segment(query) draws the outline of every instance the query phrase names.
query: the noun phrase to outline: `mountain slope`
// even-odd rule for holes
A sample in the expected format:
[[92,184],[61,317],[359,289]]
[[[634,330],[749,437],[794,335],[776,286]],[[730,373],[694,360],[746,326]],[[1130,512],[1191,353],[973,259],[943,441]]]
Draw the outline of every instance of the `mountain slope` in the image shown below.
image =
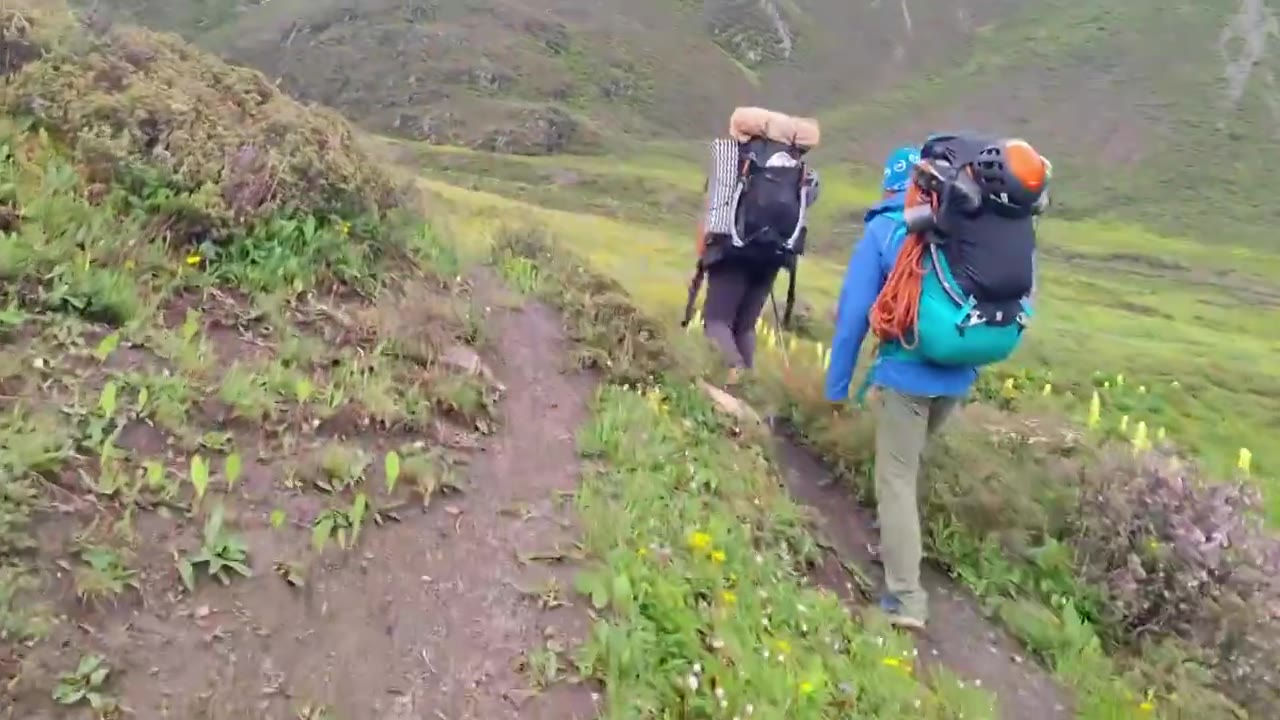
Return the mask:
[[902,0],[653,0],[643,3],[614,0],[275,0],[260,4],[238,0],[212,0],[174,5],[153,0],[107,0],[118,11],[184,33],[235,62],[258,67],[293,95],[332,106],[373,131],[433,142],[522,154],[607,153],[651,139],[701,139],[719,131],[733,105],[757,103],[820,116],[826,129],[817,162],[846,161],[865,174],[889,147],[939,129],[974,126],[1024,134],[1052,157],[1060,171],[1057,212],[1068,217],[1112,215],[1204,241],[1270,247],[1268,168],[1280,158],[1280,62],[1273,57],[1280,30],[1266,0],[1215,0],[1170,4],[1147,0],[976,0],[947,4]]

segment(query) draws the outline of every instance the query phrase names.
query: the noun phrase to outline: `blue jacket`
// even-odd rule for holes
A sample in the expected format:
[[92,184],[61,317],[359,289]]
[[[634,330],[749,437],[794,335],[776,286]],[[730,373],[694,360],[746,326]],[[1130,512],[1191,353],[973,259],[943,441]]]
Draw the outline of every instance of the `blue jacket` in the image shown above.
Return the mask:
[[[828,401],[839,402],[850,398],[850,386],[861,347],[869,328],[869,313],[894,264],[907,236],[898,215],[889,213],[903,209],[904,194],[900,193],[883,200],[866,213],[864,232],[850,259],[839,298],[836,323],[825,382],[825,396]],[[968,394],[977,376],[976,367],[942,367],[909,357],[884,357],[876,359],[869,371],[869,383],[914,396],[929,397],[949,396],[962,397]]]

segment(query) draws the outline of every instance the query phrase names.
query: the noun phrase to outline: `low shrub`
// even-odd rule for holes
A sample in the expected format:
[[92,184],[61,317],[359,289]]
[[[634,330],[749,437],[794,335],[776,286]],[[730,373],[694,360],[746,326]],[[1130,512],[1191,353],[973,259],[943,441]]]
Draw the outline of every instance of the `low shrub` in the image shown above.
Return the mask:
[[59,1],[15,0],[0,11],[5,46],[20,50],[9,55],[4,68],[7,86],[0,108],[8,114],[32,120],[70,150],[81,172],[90,183],[131,186],[164,185],[178,194],[188,194],[178,223],[169,228],[170,234],[196,240],[217,239],[256,220],[271,217],[312,215],[350,218],[383,213],[396,205],[401,196],[391,178],[358,148],[350,125],[333,112],[303,105],[281,94],[260,72],[232,66],[190,47],[176,36],[111,23],[98,16],[78,17]]
[[[972,403],[927,452],[923,477],[928,484],[925,512],[929,547],[938,561],[997,607],[1007,599],[1033,598],[1052,608],[1072,607],[1070,615],[1091,626],[1116,650],[1132,656],[1148,682],[1183,701],[1195,694],[1205,717],[1233,717],[1234,705],[1193,686],[1200,677],[1261,718],[1280,705],[1280,623],[1280,540],[1264,528],[1260,495],[1247,481],[1212,481],[1168,445],[1142,453],[1105,435],[1086,434],[1064,419],[1016,414],[987,405]],[[819,451],[852,485],[864,502],[873,502],[874,430],[871,413],[824,401],[818,364],[769,362],[755,389],[755,398],[790,419],[804,442]],[[1150,660],[1173,648],[1180,659],[1165,668]]]

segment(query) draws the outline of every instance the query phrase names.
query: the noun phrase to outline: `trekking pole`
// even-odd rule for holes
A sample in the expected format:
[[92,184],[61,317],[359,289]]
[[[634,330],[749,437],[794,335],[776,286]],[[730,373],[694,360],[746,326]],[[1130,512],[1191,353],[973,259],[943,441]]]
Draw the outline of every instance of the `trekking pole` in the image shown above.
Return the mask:
[[769,294],[769,297],[775,322],[775,331],[778,337],[778,343],[781,350],[785,367],[789,367],[789,360],[788,351],[782,333],[782,324],[781,317],[776,302],[774,291],[771,286]]

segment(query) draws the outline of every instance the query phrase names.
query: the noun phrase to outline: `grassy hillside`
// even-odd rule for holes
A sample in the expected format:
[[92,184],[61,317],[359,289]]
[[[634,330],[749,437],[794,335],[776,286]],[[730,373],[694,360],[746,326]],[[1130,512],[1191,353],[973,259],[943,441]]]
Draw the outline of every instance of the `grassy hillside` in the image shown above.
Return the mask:
[[[570,672],[601,682],[617,713],[776,717],[994,717],[995,697],[946,673],[917,675],[908,638],[853,619],[831,593],[814,589],[809,571],[821,551],[761,443],[719,417],[690,382],[667,329],[630,303],[672,319],[681,304],[698,175],[677,143],[629,143],[603,156],[523,158],[364,139],[337,115],[293,102],[257,72],[230,67],[169,38],[94,18],[81,25],[49,3],[25,0],[0,12],[8,48],[0,137],[0,390],[0,706],[23,718],[126,708],[144,717],[354,717],[399,712],[426,665],[507,668],[540,694]],[[1018,362],[984,379],[980,399],[930,461],[929,537],[934,554],[1044,661],[1087,718],[1240,717],[1210,684],[1264,716],[1275,704],[1275,542],[1255,524],[1249,489],[1263,486],[1275,521],[1277,363],[1276,253],[1214,248],[1125,225],[1057,218],[1043,223],[1048,262],[1041,324]],[[490,567],[575,562],[578,546],[533,528],[559,526],[559,496],[507,505],[495,490],[527,483],[527,455],[466,469],[485,434],[552,423],[499,423],[504,388],[529,419],[566,409],[564,362],[597,366],[608,381],[580,438],[590,461],[577,496],[591,568],[570,596],[561,585],[527,586],[506,575],[442,577],[486,552]],[[833,411],[818,396],[822,346],[773,338],[766,363],[745,389],[795,425],[856,487],[867,476],[866,414]],[[697,46],[711,45],[749,83],[768,83],[823,46],[803,25],[819,8],[794,4],[762,17],[795,24],[791,56],[704,16]],[[1253,448],[1255,479],[1207,485],[1143,452],[1135,428],[1159,429],[1225,474],[1242,444]],[[599,611],[579,653],[542,631],[514,642],[506,615],[590,603]],[[561,305],[574,350],[560,356],[561,325],[545,307],[516,343],[490,318],[524,302],[501,293],[496,275],[462,260],[475,248],[515,287]],[[841,263],[815,256],[803,266],[802,290],[820,325],[839,284]],[[831,173],[820,223],[828,235],[875,190]],[[478,355],[490,344],[536,357],[539,373],[497,386]],[[262,6],[211,17],[165,19],[179,29],[227,32]],[[571,445],[573,425],[551,427],[516,449]],[[429,167],[415,189],[398,187],[391,160]],[[608,135],[641,113],[599,121],[593,101],[578,108]],[[479,490],[425,507],[466,475]],[[488,701],[512,713],[507,685],[487,684]],[[630,21],[659,27],[666,6],[647,6]],[[1240,552],[1212,553],[1203,541],[1221,531]],[[1095,387],[1103,404],[1096,422],[1086,422]],[[589,272],[564,246],[622,284]],[[565,245],[537,244],[542,225]],[[470,697],[471,674],[452,685]],[[506,536],[468,534],[501,525]],[[422,647],[450,634],[461,642]]]
[[[1096,377],[1125,375],[1135,391],[1144,385],[1151,393],[1126,400],[1125,412],[1155,428],[1161,427],[1223,469],[1231,467],[1242,444],[1254,450],[1259,470],[1280,467],[1280,455],[1267,440],[1280,426],[1280,374],[1274,372],[1280,340],[1280,255],[1253,250],[1224,254],[1195,243],[1154,235],[1131,226],[1050,219],[1041,226],[1049,261],[1038,330],[1011,364],[1051,370],[1054,384],[1086,400]],[[675,161],[646,157],[623,164],[592,160],[515,159],[482,154],[419,148],[414,156],[431,165],[426,183],[445,198],[475,206],[481,216],[531,216],[553,225],[569,243],[654,308],[674,320],[682,310],[690,267],[688,221],[653,222],[691,208],[696,190]],[[828,320],[843,272],[843,260],[814,256],[802,263],[800,293],[820,326]],[[852,205],[869,193],[837,182],[828,191]],[[1280,519],[1280,493],[1271,494],[1276,519]],[[572,172],[574,181],[555,183],[549,178]]]
[[1275,14],[1260,3],[1230,0],[1170,7],[1159,2],[1032,2],[998,26],[983,32],[971,51],[951,66],[871,98],[858,99],[828,116],[828,130],[849,143],[840,153],[849,160],[861,160],[895,137],[915,137],[939,126],[988,126],[1028,136],[1061,167],[1057,212],[1062,217],[1118,216],[1214,245],[1276,247],[1269,224],[1274,216],[1266,180],[1280,156],[1280,115],[1274,77]]
[[753,101],[818,116],[825,121],[827,142],[816,160],[864,175],[889,147],[938,128],[981,127],[1025,134],[1052,156],[1061,168],[1057,210],[1063,218],[1111,215],[1169,234],[1216,244],[1271,246],[1268,170],[1280,157],[1280,91],[1275,90],[1275,15],[1262,0],[1225,0],[1172,6],[1147,0],[1123,3],[1112,0],[970,0],[964,3],[850,3],[833,0],[660,0],[648,3],[590,3],[579,0],[377,0],[356,6],[335,0],[246,3],[233,0],[181,3],[117,0],[103,5],[166,29],[178,29],[233,60],[261,69],[294,95],[335,107],[365,127],[409,138],[513,153],[611,153],[645,139],[699,139],[719,131],[732,106]]

